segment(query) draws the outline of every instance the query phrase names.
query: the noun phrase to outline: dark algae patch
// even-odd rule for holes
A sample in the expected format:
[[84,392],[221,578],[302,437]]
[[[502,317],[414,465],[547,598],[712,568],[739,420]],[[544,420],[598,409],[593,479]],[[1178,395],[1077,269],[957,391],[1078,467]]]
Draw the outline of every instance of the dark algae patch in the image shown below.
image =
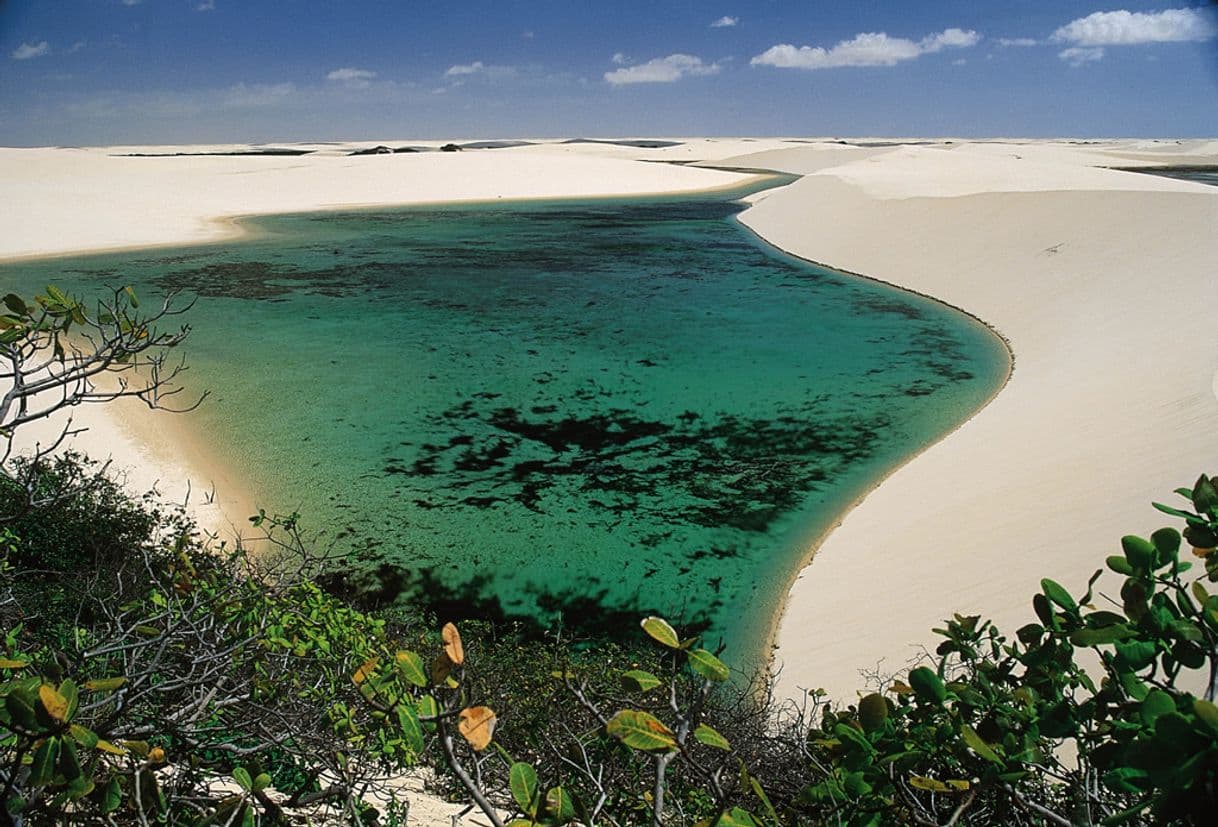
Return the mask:
[[640,614],[658,613],[725,638],[739,652],[763,656],[764,634],[807,545],[880,476],[971,414],[1006,376],[1006,351],[995,337],[971,319],[929,300],[796,261],[758,242],[732,219],[743,208],[724,193],[686,198],[468,205],[259,218],[256,238],[235,244],[62,260],[5,268],[4,282],[29,293],[52,280],[82,294],[128,280],[147,295],[176,289],[200,298],[191,312],[190,381],[214,394],[192,421],[205,442],[247,479],[268,511],[300,511],[337,558],[330,586],[369,602],[424,601],[445,617],[518,618],[539,629],[557,624],[593,635],[631,634]]

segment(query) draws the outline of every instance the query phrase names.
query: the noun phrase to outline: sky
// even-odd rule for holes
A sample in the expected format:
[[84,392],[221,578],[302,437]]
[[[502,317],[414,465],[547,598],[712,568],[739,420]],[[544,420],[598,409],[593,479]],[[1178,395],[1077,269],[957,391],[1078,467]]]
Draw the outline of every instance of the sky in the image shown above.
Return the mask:
[[0,0],[0,146],[336,140],[663,136],[1218,137],[1218,10],[1213,2],[1109,0],[620,0],[463,0],[453,3],[364,0]]

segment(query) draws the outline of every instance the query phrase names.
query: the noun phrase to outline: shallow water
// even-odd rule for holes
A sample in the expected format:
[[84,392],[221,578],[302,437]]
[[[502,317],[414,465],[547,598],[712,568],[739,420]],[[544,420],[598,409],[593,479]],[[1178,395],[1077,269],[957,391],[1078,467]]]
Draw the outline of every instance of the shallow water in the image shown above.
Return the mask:
[[720,194],[699,197],[471,205],[286,216],[253,220],[261,235],[239,243],[29,263],[0,268],[0,285],[28,293],[52,280],[87,296],[106,284],[134,283],[143,295],[177,289],[200,297],[190,314],[189,381],[214,394],[194,419],[205,440],[246,479],[269,511],[301,511],[307,527],[323,527],[319,543],[360,557],[358,585],[393,591],[423,587],[441,607],[520,616],[603,634],[632,633],[640,615],[655,612],[725,637],[737,655],[762,656],[770,624],[809,543],[858,495],[901,461],[969,417],[1004,379],[1008,355],[998,338],[967,316],[918,296],[802,263],[758,241],[732,218],[743,206]]

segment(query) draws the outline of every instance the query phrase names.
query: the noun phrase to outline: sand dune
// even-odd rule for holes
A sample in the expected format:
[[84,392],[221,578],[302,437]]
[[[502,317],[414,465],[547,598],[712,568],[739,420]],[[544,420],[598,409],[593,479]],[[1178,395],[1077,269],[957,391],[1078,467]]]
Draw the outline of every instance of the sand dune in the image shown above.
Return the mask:
[[[1042,575],[1079,586],[1125,533],[1146,533],[1164,523],[1148,504],[1212,465],[1218,446],[1218,343],[1209,332],[1218,302],[1218,189],[1103,167],[1218,162],[1218,142],[934,141],[891,147],[891,141],[808,142],[774,139],[677,139],[679,145],[663,148],[557,143],[463,152],[348,157],[352,148],[404,145],[408,140],[309,145],[316,153],[298,157],[112,157],[151,148],[0,150],[0,178],[6,191],[0,259],[85,250],[215,240],[233,235],[232,215],[436,201],[668,192],[732,185],[742,176],[696,168],[693,164],[772,168],[807,176],[785,189],[759,193],[741,219],[764,238],[796,255],[936,296],[981,318],[1009,340],[1016,369],[1008,385],[984,411],[885,480],[829,535],[795,583],[777,638],[782,692],[821,686],[844,698],[857,686],[859,670],[895,671],[931,639],[928,630],[952,610],[991,614],[1011,631],[1029,616],[1028,599]],[[97,408],[82,447],[112,454],[141,481],[193,478],[195,492],[208,489],[224,470],[209,468],[205,446],[191,445],[180,419],[169,425],[129,408]],[[230,479],[206,519],[215,527],[242,524],[249,502]]]
[[[1031,618],[1029,598],[1045,575],[1078,589],[1127,533],[1147,534],[1167,521],[1148,505],[1211,470],[1218,447],[1218,401],[1213,394],[1218,342],[1206,332],[1218,303],[1218,189],[1144,175],[1090,168],[1112,157],[1093,148],[1037,146],[1030,152],[984,144],[951,149],[903,148],[820,171],[782,190],[767,193],[741,219],[774,244],[798,255],[932,295],[979,316],[1007,338],[1016,358],[1012,380],[990,405],[958,431],[895,473],[843,520],[795,583],[777,637],[782,693],[821,686],[837,697],[850,697],[864,669],[892,673],[934,640],[928,630],[953,610],[991,615],[1010,633]],[[781,167],[783,158],[770,153],[766,163]],[[795,149],[790,169],[804,161]]]

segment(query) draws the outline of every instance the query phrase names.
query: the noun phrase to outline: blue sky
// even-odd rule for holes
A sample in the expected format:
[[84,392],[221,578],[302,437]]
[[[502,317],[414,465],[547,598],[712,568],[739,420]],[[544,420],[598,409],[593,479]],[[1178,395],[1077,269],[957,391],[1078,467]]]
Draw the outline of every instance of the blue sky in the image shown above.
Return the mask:
[[856,0],[660,0],[601,3],[576,0],[465,0],[449,4],[380,0],[0,0],[0,145],[435,138],[662,135],[1121,136],[1175,137],[1218,136],[1218,18],[1213,3],[1068,0]]

